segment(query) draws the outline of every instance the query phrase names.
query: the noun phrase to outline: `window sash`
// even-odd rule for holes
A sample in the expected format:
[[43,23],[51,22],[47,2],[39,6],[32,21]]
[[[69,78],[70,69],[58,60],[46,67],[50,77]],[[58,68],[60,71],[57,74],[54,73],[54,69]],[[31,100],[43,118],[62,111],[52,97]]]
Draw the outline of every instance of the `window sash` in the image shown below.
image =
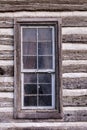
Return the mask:
[[[55,31],[54,31],[54,26],[23,26],[21,27],[21,72],[55,72],[55,45],[54,44],[55,43],[55,38],[54,37],[55,37]],[[22,30],[23,30],[23,28],[35,28],[38,29],[38,28],[52,28],[52,55],[45,55],[45,56],[52,56],[52,63],[53,63],[52,69],[49,69],[49,68],[48,69],[38,69],[38,68],[37,69],[25,69],[23,68],[23,57],[24,55],[23,55],[23,37],[22,36],[23,36],[23,31]],[[37,67],[38,67],[38,51],[36,57],[37,57]],[[38,44],[39,41],[38,41],[38,33],[37,33],[37,44]],[[37,45],[37,50],[38,50],[38,45]],[[41,55],[41,56],[44,56],[44,55]],[[31,55],[28,55],[31,56]],[[37,31],[38,32],[38,31]],[[40,55],[39,56],[40,56]]]

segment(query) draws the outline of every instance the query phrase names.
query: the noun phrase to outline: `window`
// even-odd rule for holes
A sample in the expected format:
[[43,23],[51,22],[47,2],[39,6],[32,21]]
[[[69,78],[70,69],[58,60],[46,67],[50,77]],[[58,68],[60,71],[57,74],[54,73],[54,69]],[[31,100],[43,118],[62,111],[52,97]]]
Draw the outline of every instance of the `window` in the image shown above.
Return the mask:
[[15,19],[15,87],[15,94],[14,105],[15,103],[14,110],[14,117],[17,118],[35,119],[44,118],[52,118],[50,119],[57,118],[61,118],[62,109],[61,108],[61,57],[61,20],[58,18],[19,18]]

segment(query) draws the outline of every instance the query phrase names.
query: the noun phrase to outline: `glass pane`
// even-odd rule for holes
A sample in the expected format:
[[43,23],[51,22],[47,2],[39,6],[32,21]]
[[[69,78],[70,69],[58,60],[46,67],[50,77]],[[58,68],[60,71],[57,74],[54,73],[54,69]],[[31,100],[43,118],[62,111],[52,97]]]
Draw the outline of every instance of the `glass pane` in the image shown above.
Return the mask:
[[24,99],[24,106],[37,106],[37,96],[25,96]]
[[23,42],[36,42],[37,40],[37,29],[35,28],[23,28],[23,37],[22,35],[23,39]]
[[25,94],[37,94],[37,84],[25,84],[24,86],[24,90]]
[[52,106],[52,102],[51,104],[52,101],[51,96],[39,96],[39,106]]
[[44,74],[38,74],[38,77],[39,81],[37,82],[42,83],[51,83],[51,74],[46,74],[48,73]]
[[43,40],[48,41],[50,40],[51,42],[52,38],[52,28],[39,28],[38,31],[38,40],[41,41],[45,41]]
[[39,88],[38,86],[39,90],[39,94],[51,94],[51,84],[39,84]]
[[26,73],[25,75],[24,73],[24,83],[37,83],[37,74],[30,74]]
[[50,42],[46,43],[42,42],[43,43],[38,43],[38,54],[41,55],[51,55],[52,53],[52,43]]
[[26,69],[36,69],[37,67],[37,57],[35,56],[23,56],[23,68]]
[[23,55],[37,55],[37,44],[35,43],[23,43]]
[[38,68],[41,69],[52,69],[52,56],[39,56],[38,59]]

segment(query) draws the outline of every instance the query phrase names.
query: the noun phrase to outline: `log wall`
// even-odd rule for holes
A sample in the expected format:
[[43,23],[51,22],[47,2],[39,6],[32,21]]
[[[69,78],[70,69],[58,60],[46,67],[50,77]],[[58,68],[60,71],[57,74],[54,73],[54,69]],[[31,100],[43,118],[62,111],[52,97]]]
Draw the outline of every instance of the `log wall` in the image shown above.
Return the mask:
[[[58,0],[60,1],[54,0],[41,0],[43,1],[37,0],[29,0],[31,1],[23,0],[1,0],[0,3],[0,130],[53,130],[51,129],[60,130],[87,130],[87,1],[85,0]],[[44,17],[61,17],[62,19],[62,69],[63,75],[62,73],[63,87],[63,119],[61,120],[37,120],[33,122],[33,120],[17,120],[13,118],[13,114],[14,100],[13,102],[14,94],[14,60],[14,18],[19,17],[41,17],[39,16]]]

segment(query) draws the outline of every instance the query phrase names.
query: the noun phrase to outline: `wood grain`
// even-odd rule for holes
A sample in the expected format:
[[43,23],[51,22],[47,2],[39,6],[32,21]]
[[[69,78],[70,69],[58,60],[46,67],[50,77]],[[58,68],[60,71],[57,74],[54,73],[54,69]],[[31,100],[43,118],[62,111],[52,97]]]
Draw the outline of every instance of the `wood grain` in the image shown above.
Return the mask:
[[66,89],[83,89],[87,88],[87,78],[73,78],[67,79],[69,78],[63,78],[63,88]]

